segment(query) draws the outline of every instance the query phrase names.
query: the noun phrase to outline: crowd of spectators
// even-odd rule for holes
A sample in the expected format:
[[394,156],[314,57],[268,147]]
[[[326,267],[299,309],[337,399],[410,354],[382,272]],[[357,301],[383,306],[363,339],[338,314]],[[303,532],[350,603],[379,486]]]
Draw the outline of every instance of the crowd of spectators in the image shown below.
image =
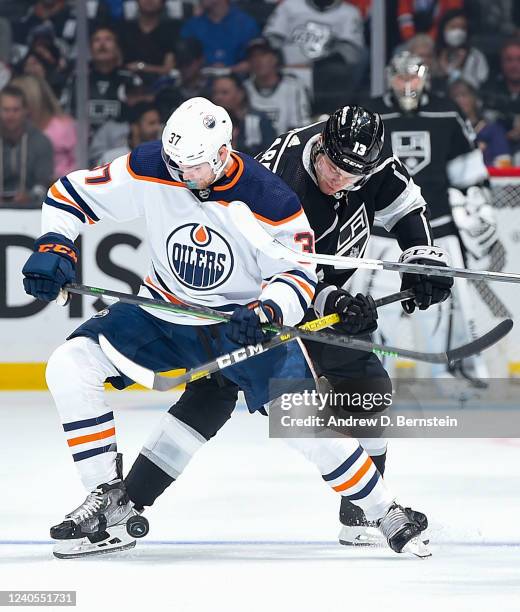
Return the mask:
[[[89,125],[89,164],[101,165],[145,141],[159,138],[162,124],[177,106],[190,97],[203,95],[226,107],[234,121],[233,146],[254,156],[282,132],[305,124],[345,104],[365,99],[370,90],[369,51],[373,0],[93,0],[85,3],[89,26],[88,100],[77,100],[76,80],[77,32],[76,2],[72,0],[2,0],[0,11],[0,206],[37,207],[46,188],[54,179],[77,168],[77,130],[75,118],[80,105],[86,109]],[[421,56],[430,69],[432,90],[453,99],[473,126],[488,165],[520,165],[520,3],[506,0],[386,0],[388,55],[405,47]]]

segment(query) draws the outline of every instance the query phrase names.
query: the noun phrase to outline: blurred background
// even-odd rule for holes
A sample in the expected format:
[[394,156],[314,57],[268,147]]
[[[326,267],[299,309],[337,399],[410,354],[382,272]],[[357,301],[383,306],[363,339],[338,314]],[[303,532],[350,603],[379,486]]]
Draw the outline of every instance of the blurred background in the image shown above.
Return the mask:
[[[233,146],[253,156],[267,148],[278,134],[322,118],[344,104],[371,104],[372,99],[390,93],[387,67],[395,54],[407,50],[420,57],[429,69],[428,92],[458,106],[460,113],[472,128],[488,169],[500,243],[481,264],[488,269],[518,271],[520,231],[520,109],[520,3],[507,0],[263,0],[1,0],[0,5],[0,339],[0,390],[44,389],[44,361],[65,336],[83,320],[107,305],[102,301],[76,296],[65,309],[32,300],[23,292],[20,270],[40,232],[39,208],[51,183],[74,169],[104,165],[145,141],[157,139],[169,114],[189,97],[202,95],[227,108],[234,121]],[[77,282],[136,293],[147,261],[141,223],[115,225],[107,221],[79,236],[81,256]],[[478,321],[484,328],[519,309],[515,285],[473,286]],[[486,358],[491,376],[520,377],[519,338],[514,334]],[[420,330],[403,331],[403,344],[420,345]],[[405,161],[411,175],[420,158],[420,151],[412,151]],[[395,275],[395,290],[399,290],[400,279]]]

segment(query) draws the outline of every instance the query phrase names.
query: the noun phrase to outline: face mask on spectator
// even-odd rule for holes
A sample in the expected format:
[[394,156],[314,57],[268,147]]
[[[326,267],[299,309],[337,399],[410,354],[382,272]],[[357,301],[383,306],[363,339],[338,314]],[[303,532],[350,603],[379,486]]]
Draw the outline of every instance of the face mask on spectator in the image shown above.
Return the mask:
[[456,47],[460,46],[466,42],[467,36],[467,31],[461,28],[453,28],[455,29],[446,30],[444,34],[445,39],[447,44],[452,47]]

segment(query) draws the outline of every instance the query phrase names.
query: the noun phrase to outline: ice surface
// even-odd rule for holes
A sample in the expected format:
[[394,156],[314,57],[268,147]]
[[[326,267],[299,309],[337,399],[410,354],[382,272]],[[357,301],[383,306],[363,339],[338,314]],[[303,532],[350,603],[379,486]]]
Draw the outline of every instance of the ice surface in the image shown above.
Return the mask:
[[[239,409],[223,430],[198,453],[183,475],[147,513],[151,526],[150,534],[131,552],[63,562],[52,557],[48,529],[85,498],[48,393],[4,393],[0,395],[0,483],[1,489],[0,590],[77,589],[79,611],[145,610],[277,612],[382,611],[488,612],[520,611],[520,440],[391,440],[386,479],[401,502],[427,512],[431,525],[429,532],[434,557],[423,561],[397,555],[388,549],[352,549],[338,545],[338,495],[327,488],[313,467],[280,440],[268,440],[266,418]],[[127,470],[146,437],[176,394],[126,392],[110,394],[109,401],[115,410],[119,444]]]

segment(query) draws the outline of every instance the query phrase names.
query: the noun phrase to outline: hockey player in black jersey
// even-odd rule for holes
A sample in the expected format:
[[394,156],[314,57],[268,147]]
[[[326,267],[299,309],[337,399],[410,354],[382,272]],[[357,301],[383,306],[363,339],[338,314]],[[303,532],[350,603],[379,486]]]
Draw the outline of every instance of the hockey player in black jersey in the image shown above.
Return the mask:
[[[375,218],[396,234],[402,252],[400,262],[446,263],[445,252],[433,245],[426,204],[418,188],[410,178],[406,169],[393,154],[380,117],[360,107],[346,106],[338,110],[327,120],[289,132],[277,138],[266,152],[259,156],[261,163],[283,178],[299,196],[315,234],[317,253],[364,256]],[[198,440],[210,440],[231,416],[237,400],[238,388],[217,375],[188,385],[180,400],[169,409],[169,417],[195,432]],[[354,271],[322,268],[310,317],[339,312],[343,322],[335,327],[337,333],[366,336],[377,328],[378,315],[372,298],[367,295],[351,295],[344,287]],[[307,347],[320,375],[325,376],[336,392],[352,392],[354,382],[370,385],[370,390],[384,393],[391,390],[390,379],[378,358],[374,354],[311,343]],[[143,448],[126,479],[127,491],[138,508],[149,506],[179,475],[190,458],[185,448],[159,457],[155,443],[165,432],[157,431]],[[405,303],[408,310],[425,309],[446,299],[450,293],[451,279],[408,274],[402,277],[402,288],[414,288],[415,298]],[[353,544],[370,542],[368,524],[359,508],[344,494],[341,505],[340,518],[343,525],[340,541]],[[362,441],[380,473],[385,473],[386,442],[380,439]]]
[[[394,57],[387,68],[387,91],[385,95],[367,102],[367,107],[381,115],[396,155],[419,187],[430,208],[430,221],[435,242],[448,251],[452,266],[490,268],[489,256],[498,246],[493,210],[491,206],[487,172],[480,149],[475,145],[473,130],[453,102],[430,91],[428,69],[420,57],[404,51]],[[385,319],[378,332],[391,344],[397,333],[401,342],[404,334],[413,323],[415,341],[422,337],[430,350],[446,350],[460,342],[466,342],[474,338],[477,330],[473,307],[476,296],[466,280],[456,280],[450,301],[446,301],[436,312],[422,313],[411,321],[404,317],[398,305],[385,310]],[[392,236],[381,224],[376,224],[367,257],[390,260],[399,255]],[[451,373],[462,375],[477,386],[483,386],[488,374],[483,357],[475,357],[450,368]],[[356,278],[356,289],[363,292],[369,286],[382,295],[393,286],[388,275],[378,273]],[[432,374],[446,375],[444,368],[439,366]],[[490,292],[480,284],[480,290]]]

